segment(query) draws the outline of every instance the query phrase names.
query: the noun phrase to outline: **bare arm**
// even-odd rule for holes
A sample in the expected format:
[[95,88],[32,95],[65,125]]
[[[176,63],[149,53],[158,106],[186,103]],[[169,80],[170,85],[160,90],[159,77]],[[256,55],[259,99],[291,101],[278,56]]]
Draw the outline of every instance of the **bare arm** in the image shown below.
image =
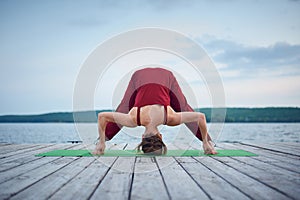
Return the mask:
[[121,113],[117,112],[104,112],[98,114],[98,131],[100,140],[99,141],[93,154],[103,154],[105,149],[105,142],[106,138],[105,133],[106,127],[109,122],[120,124],[120,125],[128,127],[133,127],[137,126],[132,115],[128,114]]
[[217,153],[212,146],[209,141],[210,139],[208,135],[206,123],[206,119],[204,114],[203,113],[195,112],[181,112],[175,113],[177,112],[171,112],[168,116],[168,120],[167,125],[174,126],[184,123],[188,123],[195,122],[197,123],[200,130],[203,144],[203,147],[205,154],[215,154]]

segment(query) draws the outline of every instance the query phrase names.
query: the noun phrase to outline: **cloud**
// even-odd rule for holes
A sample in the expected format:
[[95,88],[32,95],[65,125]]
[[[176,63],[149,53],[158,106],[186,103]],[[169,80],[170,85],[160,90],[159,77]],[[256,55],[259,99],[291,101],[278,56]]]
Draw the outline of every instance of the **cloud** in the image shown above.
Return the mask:
[[81,18],[73,19],[68,22],[68,26],[69,25],[76,27],[84,28],[95,27],[103,26],[107,24],[107,21],[95,18],[89,17],[91,18],[84,17],[86,18]]
[[84,28],[97,27],[102,26],[109,25],[113,23],[137,15],[141,18],[143,18],[144,14],[147,13],[150,15],[153,13],[163,14],[161,13],[171,11],[178,9],[189,7],[194,3],[194,0],[189,1],[181,0],[173,0],[172,2],[165,0],[158,0],[154,1],[148,0],[140,0],[118,1],[113,1],[110,0],[106,1],[92,1],[88,4],[79,2],[73,6],[67,7],[66,10],[67,13],[76,13],[76,16],[72,15],[67,21],[67,24],[74,27]]
[[249,79],[245,80],[227,81],[225,84],[226,96],[226,100],[227,106],[239,106],[244,107],[256,105],[254,106],[299,106],[300,100],[300,96],[299,92],[300,85],[299,80],[300,76],[294,76],[292,77],[282,77],[280,78],[276,77],[256,78],[255,81]]
[[208,41],[201,42],[208,53],[213,59],[215,63],[217,63],[221,66],[220,69],[228,73],[228,71],[239,71],[239,75],[252,76],[256,76],[260,73],[269,73],[273,76],[283,76],[300,75],[300,45],[293,45],[288,43],[282,42],[278,42],[273,45],[268,46],[264,47],[254,46],[248,46],[233,42],[233,41],[217,39],[211,39]]

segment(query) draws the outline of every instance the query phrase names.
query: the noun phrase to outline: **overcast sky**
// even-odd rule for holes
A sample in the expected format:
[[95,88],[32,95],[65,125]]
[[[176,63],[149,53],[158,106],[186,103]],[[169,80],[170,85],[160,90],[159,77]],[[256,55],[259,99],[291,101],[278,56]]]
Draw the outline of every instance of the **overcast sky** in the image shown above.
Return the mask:
[[[78,73],[82,64],[88,56],[99,44],[116,35],[134,29],[148,27],[156,27],[174,30],[191,38],[201,45],[214,62],[222,78],[226,97],[226,106],[233,107],[300,106],[300,1],[294,0],[230,0],[226,1],[216,0],[164,0],[118,0],[83,1],[51,0],[45,1],[33,0],[0,0],[0,92],[1,96],[0,115],[7,114],[30,114],[61,111],[72,111],[72,99],[74,87]],[[185,77],[190,83],[192,89],[197,95],[197,107],[208,107],[212,105],[209,99],[201,86],[196,84],[194,79]],[[112,93],[108,93],[103,97],[95,97],[95,109],[107,108],[111,106]],[[181,61],[174,58],[174,62],[178,66]],[[112,86],[108,91],[114,91]],[[117,77],[110,76],[112,80]]]

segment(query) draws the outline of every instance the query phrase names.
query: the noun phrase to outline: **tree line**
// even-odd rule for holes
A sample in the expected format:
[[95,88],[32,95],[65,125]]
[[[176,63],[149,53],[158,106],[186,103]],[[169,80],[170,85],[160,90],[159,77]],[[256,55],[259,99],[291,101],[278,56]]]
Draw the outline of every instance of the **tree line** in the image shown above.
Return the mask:
[[[300,108],[292,107],[269,107],[265,108],[198,108],[194,111],[200,111],[206,115],[207,122],[223,122],[225,118],[221,116],[226,110],[225,122],[232,123],[240,123],[251,122],[255,123],[262,122],[300,122]],[[50,113],[35,115],[6,115],[0,116],[0,123],[65,123],[73,123],[74,121],[78,122],[87,123],[93,123],[97,122],[97,113],[107,111],[113,111],[111,110],[96,110],[94,111],[72,112],[66,112]]]

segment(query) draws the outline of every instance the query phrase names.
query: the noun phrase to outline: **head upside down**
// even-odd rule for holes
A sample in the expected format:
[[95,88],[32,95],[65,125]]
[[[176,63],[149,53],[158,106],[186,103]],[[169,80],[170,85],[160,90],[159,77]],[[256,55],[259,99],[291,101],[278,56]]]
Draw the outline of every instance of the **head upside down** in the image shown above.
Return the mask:
[[142,150],[144,154],[148,154],[159,155],[166,154],[167,152],[167,148],[163,141],[162,142],[162,138],[161,134],[157,133],[159,134],[157,134],[147,137],[142,138],[142,142],[137,146],[138,151],[140,151]]

